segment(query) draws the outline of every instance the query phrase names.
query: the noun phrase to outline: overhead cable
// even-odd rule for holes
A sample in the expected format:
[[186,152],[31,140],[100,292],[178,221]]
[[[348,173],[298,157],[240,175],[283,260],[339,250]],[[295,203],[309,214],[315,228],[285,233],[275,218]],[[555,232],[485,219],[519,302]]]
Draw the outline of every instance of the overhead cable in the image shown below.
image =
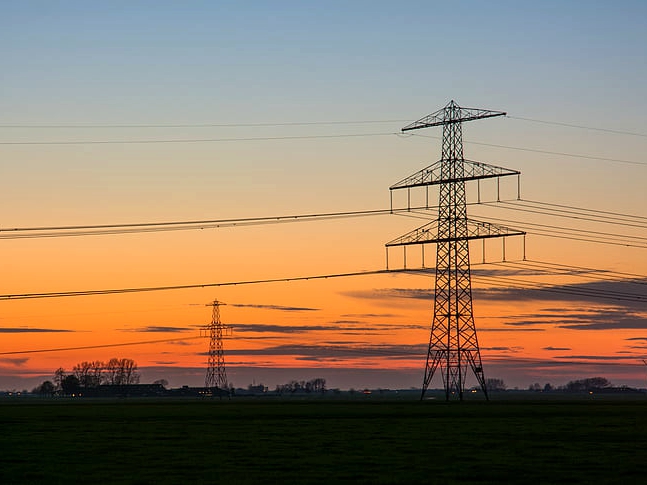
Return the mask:
[[410,271],[405,269],[397,270],[384,270],[374,270],[332,274],[308,276],[251,280],[195,284],[142,287],[107,289],[74,291],[31,293],[11,294],[0,295],[0,301],[68,297],[88,296],[133,293],[149,292],[216,287],[232,286],[256,284],[324,279],[359,276],[400,273]]
[[617,130],[595,127],[573,124],[561,122],[536,119],[530,118],[507,115],[507,118],[531,122],[566,127],[581,129],[586,130],[617,134],[642,137],[647,137],[647,134],[643,133],[623,131],[624,130]]

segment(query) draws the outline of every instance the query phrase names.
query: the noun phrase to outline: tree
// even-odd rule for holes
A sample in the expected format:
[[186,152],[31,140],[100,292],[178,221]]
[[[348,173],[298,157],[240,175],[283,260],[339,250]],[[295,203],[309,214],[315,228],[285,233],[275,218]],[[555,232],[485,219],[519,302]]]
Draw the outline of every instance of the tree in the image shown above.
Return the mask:
[[160,379],[155,381],[154,380],[153,384],[158,385],[160,385],[165,388],[168,386],[168,381],[165,379]]
[[91,361],[93,362],[84,361],[74,366],[73,370],[73,374],[78,380],[81,387],[85,388],[92,387],[96,387],[101,384],[102,372],[104,365],[102,361]]
[[569,392],[580,392],[597,390],[612,387],[611,383],[605,378],[601,377],[592,377],[594,378],[589,378],[578,380],[568,382],[565,387],[565,390]]
[[51,381],[47,380],[43,382],[43,383],[32,390],[32,393],[44,396],[52,396],[56,389],[55,385]]
[[61,367],[60,367],[55,371],[54,376],[54,382],[56,389],[56,391],[61,391],[62,389],[61,385],[63,380],[66,376],[66,374],[65,370]]
[[107,384],[116,385],[125,385],[138,384],[140,377],[137,371],[137,365],[134,360],[125,358],[113,358],[105,365],[105,380]]
[[79,393],[81,388],[79,380],[74,374],[67,375],[62,381],[61,386],[62,390],[65,395],[74,395]]
[[494,378],[489,378],[487,379],[486,380],[486,389],[489,391],[504,391],[508,388],[507,387],[505,383],[502,379]]

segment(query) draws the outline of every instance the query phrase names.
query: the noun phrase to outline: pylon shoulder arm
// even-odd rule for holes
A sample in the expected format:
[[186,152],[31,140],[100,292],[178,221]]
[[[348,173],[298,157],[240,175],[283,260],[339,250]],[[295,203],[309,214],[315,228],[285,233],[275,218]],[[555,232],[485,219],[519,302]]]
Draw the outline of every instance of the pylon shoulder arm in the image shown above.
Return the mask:
[[393,185],[389,189],[391,190],[441,184],[445,183],[465,181],[508,176],[513,175],[520,175],[521,172],[497,166],[475,161],[467,160],[462,160],[463,166],[463,176],[450,178],[442,174],[442,165],[443,159],[409,176]]
[[440,236],[437,229],[440,222],[433,221],[418,228],[400,237],[386,243],[386,247],[445,242],[464,240],[485,239],[498,237],[522,235],[526,234],[525,232],[513,229],[500,225],[487,222],[467,219],[467,231],[463,234],[447,236]]

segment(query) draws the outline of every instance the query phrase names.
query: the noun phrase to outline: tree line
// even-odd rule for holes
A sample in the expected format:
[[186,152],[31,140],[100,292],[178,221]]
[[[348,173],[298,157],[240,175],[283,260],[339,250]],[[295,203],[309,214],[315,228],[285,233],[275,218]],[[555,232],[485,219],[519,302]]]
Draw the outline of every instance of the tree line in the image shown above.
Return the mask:
[[275,391],[279,394],[284,394],[300,392],[311,393],[324,393],[326,390],[326,380],[323,378],[316,378],[308,381],[299,381],[293,380],[288,383],[280,385],[277,385]]
[[64,368],[60,367],[54,373],[53,381],[47,380],[33,390],[34,394],[49,395],[59,394],[68,395],[75,395],[86,389],[97,387],[101,385],[113,385],[120,386],[138,384],[140,380],[137,363],[133,360],[126,358],[113,358],[108,361],[84,361],[77,364],[73,367],[71,373],[66,372]]
[[[528,388],[529,391],[542,392],[552,392],[552,391],[573,393],[605,390],[614,389],[613,385],[610,381],[603,377],[591,377],[577,380],[572,380],[564,385],[554,386],[549,383],[542,385],[538,383],[531,384]],[[507,390],[507,386],[502,379],[492,378],[486,379],[486,386],[489,391],[503,391]]]

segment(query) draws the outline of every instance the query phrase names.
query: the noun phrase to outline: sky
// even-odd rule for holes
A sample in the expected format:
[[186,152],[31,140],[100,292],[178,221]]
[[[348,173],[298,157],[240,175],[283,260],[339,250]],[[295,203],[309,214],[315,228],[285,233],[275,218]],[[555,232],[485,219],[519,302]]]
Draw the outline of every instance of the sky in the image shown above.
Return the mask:
[[[495,2],[317,2],[23,1],[0,5],[0,237],[17,228],[245,218],[389,209],[391,185],[440,159],[440,128],[420,129],[414,137],[399,134],[401,128],[455,100],[461,106],[505,111],[509,116],[464,123],[465,158],[521,171],[519,202],[516,178],[501,179],[498,204],[496,182],[467,183],[468,202],[488,202],[468,206],[469,216],[527,230],[526,240],[506,238],[504,265],[501,240],[487,241],[485,259],[480,241],[471,246],[475,318],[486,377],[502,378],[512,388],[602,375],[617,384],[647,387],[647,307],[627,293],[643,295],[647,274],[645,258],[646,150],[647,7],[642,1]],[[0,301],[0,389],[28,389],[79,362],[124,357],[136,359],[145,383],[164,377],[172,386],[204,384],[208,343],[199,329],[210,322],[213,299],[228,303],[221,308],[222,321],[232,327],[224,342],[228,376],[235,386],[325,377],[329,387],[420,387],[433,308],[433,274],[393,274],[84,297]],[[435,219],[432,212],[167,232],[0,240],[0,295],[12,294],[215,283],[372,271],[386,268],[385,243]],[[25,351],[159,341],[153,344],[32,353]],[[408,268],[422,265],[420,247],[407,253]],[[404,265],[400,248],[389,251],[390,269]],[[393,193],[394,207],[406,207],[407,193]],[[425,264],[433,267],[434,246],[425,247]],[[423,190],[411,194],[413,205],[425,204]]]

